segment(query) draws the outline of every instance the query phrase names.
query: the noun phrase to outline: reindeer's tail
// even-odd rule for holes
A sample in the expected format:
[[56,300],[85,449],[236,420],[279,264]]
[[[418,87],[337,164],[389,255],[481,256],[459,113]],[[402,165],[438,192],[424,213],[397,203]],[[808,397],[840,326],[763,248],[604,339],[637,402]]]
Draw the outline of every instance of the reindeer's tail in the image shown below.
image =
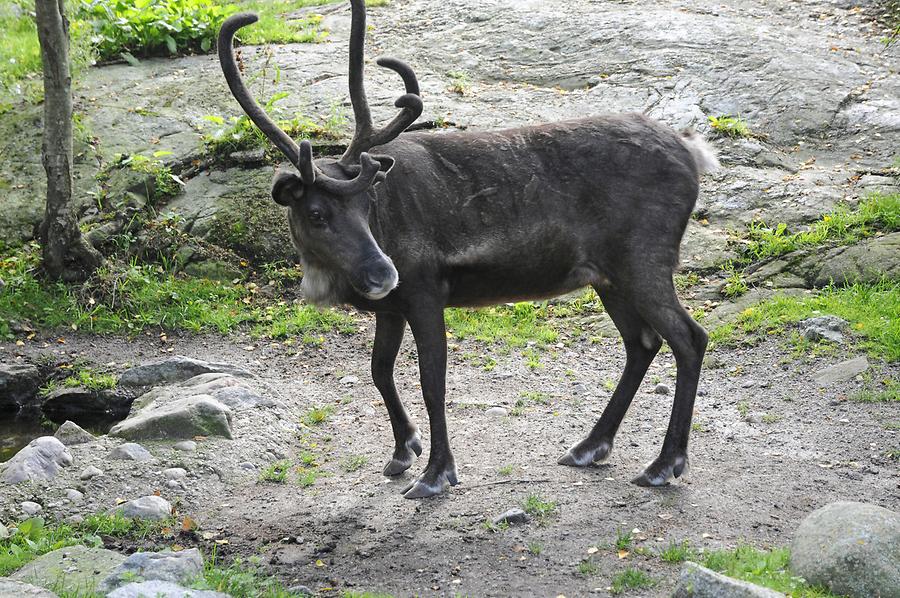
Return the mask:
[[709,145],[697,132],[692,129],[688,129],[681,132],[682,141],[693,157],[700,174],[717,170],[721,166],[713,150]]

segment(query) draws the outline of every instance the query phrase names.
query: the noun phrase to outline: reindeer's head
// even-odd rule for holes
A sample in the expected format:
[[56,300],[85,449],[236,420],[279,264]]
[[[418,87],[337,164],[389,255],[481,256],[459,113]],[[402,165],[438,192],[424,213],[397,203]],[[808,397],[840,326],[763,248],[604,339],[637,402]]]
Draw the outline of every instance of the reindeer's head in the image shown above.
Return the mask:
[[296,170],[283,170],[276,173],[272,189],[273,200],[290,209],[289,223],[292,236],[304,266],[303,287],[308,298],[316,302],[330,302],[339,298],[340,290],[348,284],[366,298],[376,300],[384,297],[399,283],[397,270],[375,241],[369,227],[369,215],[374,198],[373,187],[385,179],[395,161],[388,156],[370,155],[366,150],[390,142],[418,118],[423,108],[415,75],[411,68],[399,60],[384,58],[377,61],[379,65],[395,71],[402,77],[407,92],[394,103],[401,111],[385,128],[374,130],[363,82],[365,19],[365,0],[351,0],[353,12],[350,43],[350,94],[356,123],[355,134],[346,151],[339,159],[313,159],[312,146],[307,139],[298,144],[274,123],[254,100],[245,86],[232,52],[232,40],[237,30],[256,21],[257,15],[250,13],[235,14],[223,23],[218,39],[219,60],[231,91],[249,117],[287,158]]

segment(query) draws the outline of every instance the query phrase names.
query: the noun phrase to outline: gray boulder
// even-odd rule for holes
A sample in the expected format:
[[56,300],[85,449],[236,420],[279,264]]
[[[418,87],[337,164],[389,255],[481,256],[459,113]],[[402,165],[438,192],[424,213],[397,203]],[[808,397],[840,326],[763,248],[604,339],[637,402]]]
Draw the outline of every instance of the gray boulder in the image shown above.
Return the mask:
[[0,410],[17,410],[36,397],[40,382],[40,375],[38,370],[35,366],[26,364],[0,364]]
[[203,560],[197,547],[177,552],[138,552],[131,555],[98,585],[98,591],[105,594],[128,583],[138,580],[148,581],[152,580],[165,581],[190,585],[202,575],[203,569]]
[[70,418],[77,418],[87,416],[97,416],[105,414],[126,414],[134,397],[114,390],[92,390],[80,387],[65,387],[54,390],[45,397],[41,405],[41,410],[55,419]]
[[67,467],[73,464],[73,457],[66,447],[56,438],[51,436],[46,436],[35,439],[22,449],[5,464],[0,478],[4,483],[14,484],[26,481],[47,481],[56,477],[61,467]]
[[807,516],[797,529],[791,547],[791,571],[811,584],[827,587],[834,593],[859,598],[900,598],[900,514],[878,506],[855,502],[835,502],[819,509]]
[[850,360],[846,360],[823,369],[814,374],[814,381],[821,387],[831,386],[831,385],[848,381],[867,370],[869,367],[869,362],[865,356],[861,356]]
[[231,427],[232,413],[229,408],[209,395],[193,395],[161,405],[152,404],[120,422],[110,430],[109,435],[133,440],[148,439],[189,439],[196,436],[219,436],[232,439]]
[[94,436],[73,422],[66,420],[57,430],[54,434],[54,437],[61,441],[65,446],[72,446],[92,442],[96,440]]
[[122,586],[107,594],[105,598],[231,598],[228,594],[207,590],[194,590],[185,588],[177,584],[167,581],[155,580],[131,583]]
[[162,386],[154,388],[137,398],[132,405],[132,415],[152,404],[159,406],[187,397],[198,395],[208,395],[233,410],[239,410],[257,407],[270,407],[275,402],[256,391],[247,379],[237,377],[227,373],[215,372],[195,376],[187,380],[167,386]]
[[141,519],[158,520],[166,519],[171,516],[172,510],[171,504],[160,496],[150,495],[132,500],[115,507],[112,511],[120,514],[125,517],[129,517]]
[[57,594],[40,587],[25,583],[6,578],[0,578],[0,596],[18,597],[27,598],[58,598]]
[[240,376],[252,376],[249,372],[226,363],[213,363],[181,356],[174,356],[159,362],[138,366],[125,371],[121,376],[119,381],[120,385],[129,386],[148,386],[180,382],[201,374],[220,372],[230,373]]
[[842,332],[848,327],[848,322],[838,317],[831,315],[825,315],[804,320],[799,324],[801,332],[806,339],[815,342],[823,340],[827,340],[837,343],[842,343],[844,339]]
[[38,586],[58,589],[61,580],[64,589],[71,591],[83,591],[95,587],[98,579],[102,579],[125,560],[124,556],[116,552],[101,548],[91,548],[81,545],[74,545],[47,553],[30,562],[9,577],[14,580],[27,582]]
[[129,442],[116,447],[109,453],[109,458],[120,460],[130,460],[142,462],[152,460],[153,456],[146,448],[139,444]]
[[723,575],[692,562],[686,562],[681,570],[678,582],[671,598],[785,598],[785,595],[776,591]]

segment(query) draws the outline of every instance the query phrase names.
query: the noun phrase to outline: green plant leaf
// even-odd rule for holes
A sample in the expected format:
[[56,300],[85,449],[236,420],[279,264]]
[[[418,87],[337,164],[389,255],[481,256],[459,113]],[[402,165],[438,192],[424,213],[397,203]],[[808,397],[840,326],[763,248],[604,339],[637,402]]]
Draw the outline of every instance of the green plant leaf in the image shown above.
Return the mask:
[[129,52],[121,52],[120,56],[130,65],[135,67],[140,65],[140,61],[136,58]]

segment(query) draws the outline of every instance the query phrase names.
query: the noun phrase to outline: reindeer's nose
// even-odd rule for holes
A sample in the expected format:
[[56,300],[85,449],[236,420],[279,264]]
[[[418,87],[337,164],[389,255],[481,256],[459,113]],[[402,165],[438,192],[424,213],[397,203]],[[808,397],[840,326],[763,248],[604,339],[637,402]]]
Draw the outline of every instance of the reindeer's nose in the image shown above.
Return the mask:
[[364,294],[370,298],[375,299],[379,299],[387,295],[397,285],[398,279],[398,274],[395,268],[389,259],[379,259],[368,264],[363,273],[362,277],[366,288]]

